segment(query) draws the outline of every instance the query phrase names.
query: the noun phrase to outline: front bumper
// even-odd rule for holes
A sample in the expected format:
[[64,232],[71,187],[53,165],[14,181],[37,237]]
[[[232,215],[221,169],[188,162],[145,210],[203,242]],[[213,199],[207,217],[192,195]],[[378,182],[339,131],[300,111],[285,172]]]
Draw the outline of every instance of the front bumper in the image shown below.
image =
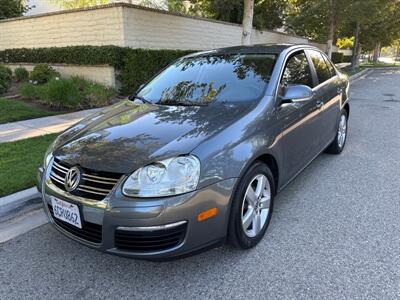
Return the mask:
[[[45,210],[50,221],[58,230],[70,238],[88,246],[102,251],[129,257],[155,259],[170,258],[182,256],[217,243],[225,239],[228,225],[230,201],[236,178],[224,180],[193,192],[177,196],[151,199],[134,199],[126,197],[121,193],[121,180],[103,201],[92,201],[74,196],[60,189],[51,183],[49,176],[49,170],[44,171],[41,167],[38,171],[38,189],[41,191]],[[100,231],[98,240],[87,238],[74,230],[70,230],[55,220],[52,215],[51,196],[79,205],[82,221]],[[132,251],[126,247],[121,247],[119,240],[121,229],[136,236],[145,234],[145,239],[148,239],[147,234],[151,237],[172,234],[168,230],[176,230],[184,228],[180,242],[172,247],[165,249],[161,247],[148,250],[139,250],[134,246]],[[197,219],[198,214],[212,208],[217,208],[218,212],[216,216],[200,222]],[[88,228],[90,235],[93,228]]]

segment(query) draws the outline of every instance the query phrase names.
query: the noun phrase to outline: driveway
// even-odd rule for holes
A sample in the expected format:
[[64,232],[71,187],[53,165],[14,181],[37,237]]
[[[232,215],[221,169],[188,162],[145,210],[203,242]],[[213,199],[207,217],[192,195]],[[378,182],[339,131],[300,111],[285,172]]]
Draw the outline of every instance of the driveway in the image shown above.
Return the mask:
[[347,298],[354,299],[361,298],[394,299],[400,296],[400,71],[376,71],[352,85],[349,140],[341,156],[321,155],[276,198],[275,211],[267,234],[257,247],[249,251],[240,251],[227,246],[211,250],[189,258],[161,263],[135,260],[103,254],[80,245],[63,236],[50,226],[45,225],[0,246],[0,299],[42,298],[150,298],[264,298]]

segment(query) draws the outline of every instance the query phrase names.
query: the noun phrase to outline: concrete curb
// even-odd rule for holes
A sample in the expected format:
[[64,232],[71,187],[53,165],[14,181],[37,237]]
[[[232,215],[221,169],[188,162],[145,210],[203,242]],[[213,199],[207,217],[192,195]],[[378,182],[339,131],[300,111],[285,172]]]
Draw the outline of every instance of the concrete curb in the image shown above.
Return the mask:
[[350,81],[353,81],[361,77],[367,73],[371,72],[374,69],[370,68],[367,68],[363,70],[362,71],[351,76],[349,78]]
[[368,67],[366,68],[362,71],[351,76],[350,77],[349,79],[352,81],[353,81],[360,78],[361,77],[374,71],[374,70],[378,70],[383,71],[381,70],[387,71],[396,70],[396,71],[400,69],[400,66],[394,66],[392,67]]
[[6,216],[13,211],[27,204],[32,201],[32,200],[37,199],[41,196],[36,187],[34,187],[0,198],[0,218]]
[[0,223],[0,244],[3,243],[40,226],[47,223],[48,221],[47,217],[42,208],[33,210],[32,210],[24,214],[11,219],[4,222]]

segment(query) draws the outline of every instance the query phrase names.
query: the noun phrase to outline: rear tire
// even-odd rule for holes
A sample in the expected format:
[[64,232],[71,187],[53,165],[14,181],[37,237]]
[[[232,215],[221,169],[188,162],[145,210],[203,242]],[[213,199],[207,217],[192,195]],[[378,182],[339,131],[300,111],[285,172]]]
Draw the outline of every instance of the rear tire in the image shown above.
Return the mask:
[[232,202],[228,233],[228,240],[236,247],[246,249],[251,248],[258,244],[265,234],[271,218],[273,207],[274,195],[275,187],[273,174],[267,165],[261,162],[256,162],[249,168],[241,179],[237,188]]
[[336,154],[340,154],[343,150],[345,146],[347,138],[348,119],[348,115],[346,110],[342,110],[337,129],[337,132],[334,141],[330,144],[326,150],[327,153]]

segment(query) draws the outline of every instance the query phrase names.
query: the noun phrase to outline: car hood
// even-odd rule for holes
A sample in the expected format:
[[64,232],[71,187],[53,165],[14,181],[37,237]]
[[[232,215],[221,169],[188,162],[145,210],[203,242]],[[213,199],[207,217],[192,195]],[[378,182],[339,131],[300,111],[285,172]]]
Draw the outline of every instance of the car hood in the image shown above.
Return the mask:
[[189,153],[198,145],[232,123],[245,113],[250,108],[240,105],[229,105],[217,104],[206,106],[171,106],[147,104],[136,104],[130,101],[124,101],[115,105],[85,119],[64,132],[58,139],[54,146],[53,155],[71,165],[79,165],[85,168],[110,172],[127,173],[152,162],[172,156]]

